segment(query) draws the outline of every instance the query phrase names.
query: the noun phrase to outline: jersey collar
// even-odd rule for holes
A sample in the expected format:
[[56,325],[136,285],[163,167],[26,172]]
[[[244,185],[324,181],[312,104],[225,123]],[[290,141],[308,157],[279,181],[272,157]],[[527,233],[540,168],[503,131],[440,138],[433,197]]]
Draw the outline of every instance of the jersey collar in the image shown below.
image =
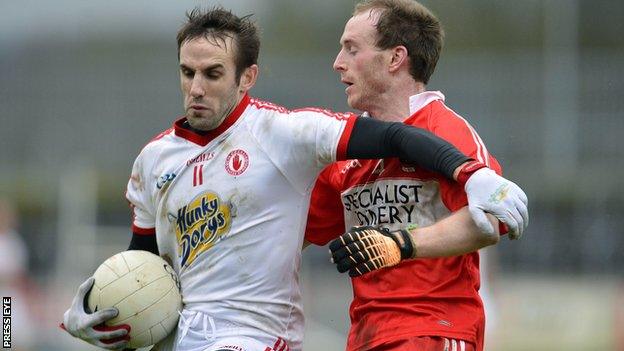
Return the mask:
[[250,98],[248,94],[245,94],[241,101],[216,129],[209,131],[204,134],[200,134],[183,126],[186,120],[186,117],[182,117],[174,122],[174,129],[175,135],[199,145],[204,146],[206,145],[220,135],[230,127],[237,121],[249,104]]
[[440,100],[445,101],[445,96],[439,91],[426,91],[409,97],[409,101],[410,115],[414,114],[427,105],[432,102],[436,100]]

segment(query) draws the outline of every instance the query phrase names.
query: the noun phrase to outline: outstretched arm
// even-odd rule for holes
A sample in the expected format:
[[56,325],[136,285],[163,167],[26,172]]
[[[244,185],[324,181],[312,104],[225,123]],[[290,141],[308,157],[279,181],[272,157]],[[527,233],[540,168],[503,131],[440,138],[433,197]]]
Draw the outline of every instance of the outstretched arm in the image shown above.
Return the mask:
[[443,174],[449,179],[457,181],[463,185],[468,196],[469,208],[471,216],[480,230],[490,235],[495,233],[495,227],[487,219],[484,213],[490,213],[508,226],[510,239],[519,239],[529,222],[527,195],[516,184],[498,175],[484,164],[470,159],[446,141],[425,130],[400,123],[391,123],[360,117],[355,122],[347,148],[347,159],[366,159],[390,157],[398,157],[410,163],[416,164],[426,169]]
[[[466,254],[487,246],[496,244],[500,238],[497,230],[495,235],[484,234],[475,224],[470,215],[468,208],[464,208],[430,226],[413,229],[403,229],[393,232],[373,227],[355,227],[330,243],[332,259],[341,273],[348,271],[350,276],[355,277],[379,269],[396,265],[403,260],[418,258],[446,257]],[[496,219],[488,214],[488,220],[495,224]]]

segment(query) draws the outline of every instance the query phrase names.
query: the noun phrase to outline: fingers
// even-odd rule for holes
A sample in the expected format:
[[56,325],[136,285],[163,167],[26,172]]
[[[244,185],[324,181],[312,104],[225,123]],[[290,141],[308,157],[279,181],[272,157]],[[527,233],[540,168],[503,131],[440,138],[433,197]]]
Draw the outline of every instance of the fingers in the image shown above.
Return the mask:
[[86,336],[91,339],[96,339],[101,341],[108,340],[112,340],[112,342],[116,342],[117,340],[126,339],[130,340],[129,332],[130,334],[130,326],[126,324],[110,326],[99,325],[89,329],[85,330]]
[[84,300],[86,295],[88,294],[92,287],[94,283],[95,279],[91,277],[84,282],[79,286],[77,293],[74,298],[72,302],[72,309],[77,308],[81,309],[79,310],[84,310]]
[[513,192],[520,200],[525,206],[525,207],[528,206],[528,198],[525,192],[516,184],[510,181],[511,185],[511,189]]
[[330,251],[331,253],[332,261],[335,263],[339,262],[349,256],[352,256],[361,251],[364,250],[364,245],[360,242],[354,242],[344,246],[340,247],[334,251]]
[[113,308],[109,308],[89,314],[89,327],[94,327],[98,325],[102,324],[107,321],[114,318],[118,315],[118,311],[116,308],[112,307]]
[[95,341],[94,344],[95,345],[102,348],[112,350],[117,350],[124,349],[127,344],[129,340],[124,339],[111,343],[106,343],[100,340]]
[[367,261],[359,264],[355,266],[351,269],[349,271],[349,276],[352,277],[358,277],[365,274],[373,271],[379,268],[371,261]]
[[110,344],[114,343],[123,339],[128,341],[129,339],[130,326],[126,324],[114,326],[107,326],[102,324],[92,328],[93,331],[91,337],[99,340],[105,343]]
[[359,233],[369,227],[352,227],[349,231],[339,237],[335,239],[330,243],[329,247],[331,251],[335,251],[344,246],[346,246],[351,243],[359,241]]
[[484,233],[488,235],[494,235],[494,228],[491,223],[488,219],[484,211],[474,206],[469,205],[469,211],[472,219],[477,227]]
[[519,239],[522,235],[528,224],[528,208],[519,196],[512,196],[502,204],[503,206],[504,215],[499,218],[502,221],[508,226],[509,230],[508,236],[512,240]]
[[369,260],[369,256],[367,252],[363,251],[359,251],[352,255],[348,256],[341,260],[336,263],[338,271],[341,273],[347,272],[357,264],[365,262]]
[[520,187],[513,183],[510,189],[510,198],[514,199],[513,202],[517,211],[518,211],[520,216],[521,216],[522,220],[517,220],[521,227],[520,230],[522,231],[527,228],[529,221],[528,204],[528,200],[527,196],[524,192]]
[[[522,224],[523,220],[520,214],[516,208],[512,208],[512,209],[507,211],[506,222],[509,229],[509,239],[514,240],[519,239],[522,235],[523,228]],[[513,225],[509,224],[513,222]]]
[[[520,204],[515,204],[518,206],[516,206],[522,219],[522,228],[523,232],[528,226],[529,222],[529,215],[527,203],[523,202]],[[522,201],[522,199],[519,200]]]

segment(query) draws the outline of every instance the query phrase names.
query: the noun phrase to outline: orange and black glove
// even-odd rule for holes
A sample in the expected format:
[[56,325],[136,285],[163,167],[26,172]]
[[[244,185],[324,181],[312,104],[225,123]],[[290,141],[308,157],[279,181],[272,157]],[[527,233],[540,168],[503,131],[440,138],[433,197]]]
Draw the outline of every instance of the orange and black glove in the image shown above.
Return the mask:
[[408,231],[403,229],[390,232],[388,229],[370,226],[353,227],[347,232],[331,242],[329,247],[332,257],[332,262],[336,264],[339,273],[348,272],[351,277],[356,277],[369,272],[383,268],[397,265],[401,260],[413,258],[415,255],[415,250],[411,236]]

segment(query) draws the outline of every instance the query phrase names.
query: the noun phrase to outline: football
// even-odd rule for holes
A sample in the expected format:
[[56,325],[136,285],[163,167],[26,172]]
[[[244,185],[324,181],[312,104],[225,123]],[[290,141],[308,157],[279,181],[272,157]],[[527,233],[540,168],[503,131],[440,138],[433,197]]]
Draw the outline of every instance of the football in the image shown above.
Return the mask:
[[171,266],[159,256],[146,251],[133,250],[119,253],[111,257],[101,264],[93,275],[95,280],[94,284],[88,296],[88,306],[91,311],[96,311],[111,307],[117,308],[119,312],[118,316],[106,322],[107,325],[113,325],[126,324],[130,325],[130,341],[127,348],[139,348],[152,345],[163,339],[176,328],[177,323],[182,306],[182,302],[178,278]]

